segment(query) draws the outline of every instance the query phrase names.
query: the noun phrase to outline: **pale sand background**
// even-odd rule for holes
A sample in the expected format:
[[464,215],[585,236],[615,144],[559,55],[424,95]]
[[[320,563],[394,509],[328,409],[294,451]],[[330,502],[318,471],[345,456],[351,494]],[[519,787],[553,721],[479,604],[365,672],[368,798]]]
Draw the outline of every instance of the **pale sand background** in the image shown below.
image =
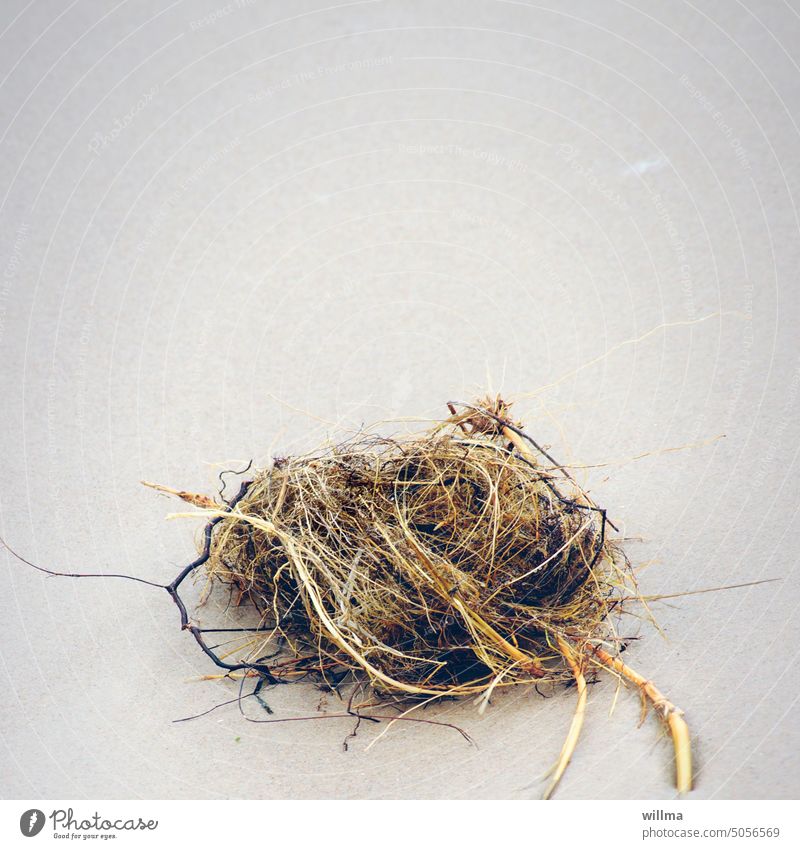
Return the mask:
[[[642,578],[645,592],[673,592],[777,576],[782,582],[657,606],[667,643],[648,626],[626,655],[688,711],[699,765],[696,797],[796,797],[800,788],[797,710],[798,296],[798,3],[564,2],[554,12],[528,2],[178,3],[6,2],[0,64],[3,121],[0,325],[2,419],[0,529],[10,543],[42,565],[128,572],[165,582],[192,556],[195,526],[163,521],[173,504],[138,485],[141,477],[212,492],[218,465],[307,448],[332,430],[295,409],[350,426],[387,416],[441,413],[447,398],[467,398],[489,381],[513,396],[541,388],[609,351],[608,357],[517,405],[518,415],[563,458],[593,464],[727,435],[707,446],[586,472],[587,484],[629,533],[646,539],[629,547],[636,562],[654,561]],[[364,728],[346,754],[340,745],[351,724],[335,721],[252,726],[230,708],[185,725],[170,722],[234,695],[232,684],[186,682],[213,669],[178,623],[167,594],[126,582],[46,580],[2,554],[2,794],[11,797],[536,797],[569,725],[574,692],[544,701],[526,688],[502,693],[482,718],[469,703],[448,704],[426,714],[459,723],[477,739],[477,751],[443,728],[405,724],[366,753],[376,728]],[[562,798],[671,797],[670,751],[652,717],[637,730],[639,702],[627,691],[608,718],[615,685],[609,678],[592,688],[584,737],[559,793]],[[278,717],[314,714],[321,694],[300,685],[267,695]],[[714,312],[718,317],[618,347],[665,322],[689,322]]]

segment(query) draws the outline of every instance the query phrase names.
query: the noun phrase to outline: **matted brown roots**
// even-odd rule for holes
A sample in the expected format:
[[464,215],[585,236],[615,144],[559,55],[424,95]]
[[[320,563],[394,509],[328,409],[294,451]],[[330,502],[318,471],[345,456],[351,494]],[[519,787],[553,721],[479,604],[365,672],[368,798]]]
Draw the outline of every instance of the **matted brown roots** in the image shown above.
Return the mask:
[[[576,680],[579,692],[578,709],[554,773],[554,785],[569,761],[580,730],[586,695],[584,671],[591,664],[603,666],[636,683],[652,701],[651,685],[615,658],[619,649],[612,614],[637,593],[633,572],[620,547],[609,539],[607,516],[559,465],[510,419],[508,405],[498,398],[471,405],[450,406],[452,415],[422,435],[397,440],[364,435],[314,454],[277,460],[244,485],[235,503],[219,507],[205,497],[175,491],[215,520],[208,528],[206,553],[188,569],[203,564],[209,578],[230,585],[259,611],[258,630],[250,630],[226,659],[227,668],[254,669],[274,682],[315,673],[331,682],[347,674],[366,676],[376,691],[424,697],[462,696],[527,682]],[[687,774],[688,736],[679,759],[679,789],[688,790],[692,771]],[[659,709],[670,724],[681,714],[657,692]],[[185,621],[203,646],[199,630]]]

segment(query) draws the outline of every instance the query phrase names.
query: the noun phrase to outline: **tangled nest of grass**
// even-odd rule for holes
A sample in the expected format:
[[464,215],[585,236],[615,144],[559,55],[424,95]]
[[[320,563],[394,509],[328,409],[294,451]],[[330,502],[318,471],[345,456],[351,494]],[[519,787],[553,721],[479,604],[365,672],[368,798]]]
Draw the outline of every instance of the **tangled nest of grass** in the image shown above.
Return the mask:
[[311,455],[278,459],[243,485],[238,498],[223,507],[204,496],[168,490],[201,507],[209,518],[204,553],[168,587],[178,602],[177,588],[185,576],[203,564],[208,578],[231,586],[259,611],[258,627],[249,631],[245,652],[232,664],[211,653],[183,608],[183,623],[220,666],[256,673],[276,682],[313,674],[335,683],[345,675],[366,676],[376,691],[426,699],[491,692],[498,686],[574,679],[578,690],[577,708],[554,775],[552,789],[566,767],[578,738],[586,702],[586,669],[600,666],[635,684],[669,726],[675,743],[679,790],[688,790],[692,781],[688,734],[680,712],[651,683],[621,662],[613,615],[638,594],[632,569],[620,547],[609,538],[607,513],[510,417],[509,405],[498,397],[472,405],[450,405],[451,415],[422,435],[397,440],[364,435]]
[[[280,638],[296,657],[310,656],[321,676],[344,669],[367,673],[375,688],[424,695],[462,695],[486,688],[498,676],[508,684],[572,676],[556,643],[557,636],[591,638],[606,636],[608,615],[622,589],[628,595],[633,576],[622,554],[604,538],[604,513],[579,493],[565,494],[563,473],[537,465],[509,447],[500,407],[494,417],[469,409],[419,438],[402,441],[377,437],[357,438],[318,454],[280,460],[257,476],[233,511],[216,529],[206,570],[211,577],[232,585],[260,611],[263,625],[274,629],[263,642]],[[253,647],[253,660],[263,647]]]

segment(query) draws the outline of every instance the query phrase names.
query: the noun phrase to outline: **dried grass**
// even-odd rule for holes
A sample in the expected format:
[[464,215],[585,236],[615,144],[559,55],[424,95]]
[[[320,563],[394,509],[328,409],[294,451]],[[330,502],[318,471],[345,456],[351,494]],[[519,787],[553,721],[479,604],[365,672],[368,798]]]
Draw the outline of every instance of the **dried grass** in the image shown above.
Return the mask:
[[607,515],[568,474],[510,418],[509,406],[498,397],[473,405],[450,406],[451,416],[421,435],[394,439],[363,435],[313,454],[276,460],[245,486],[236,502],[224,509],[200,495],[175,493],[204,509],[197,514],[215,519],[204,564],[207,577],[235,588],[240,601],[252,602],[259,614],[258,630],[252,629],[231,650],[238,668],[268,674],[271,681],[293,680],[313,673],[333,684],[348,675],[367,679],[377,693],[427,698],[484,694],[483,707],[495,688],[528,683],[577,681],[579,705],[554,773],[551,791],[566,767],[579,736],[586,700],[585,669],[600,666],[634,683],[669,725],[676,748],[678,788],[687,791],[692,783],[688,733],[680,712],[644,678],[620,661],[615,619],[629,601],[639,597],[632,568],[619,545],[611,540]]

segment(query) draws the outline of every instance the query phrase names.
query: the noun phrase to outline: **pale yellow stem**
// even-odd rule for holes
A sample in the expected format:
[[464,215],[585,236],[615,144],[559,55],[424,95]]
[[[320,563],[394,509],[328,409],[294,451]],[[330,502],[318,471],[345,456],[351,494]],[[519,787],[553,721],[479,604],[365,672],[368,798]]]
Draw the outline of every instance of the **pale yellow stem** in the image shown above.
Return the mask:
[[524,439],[517,433],[509,428],[504,426],[502,429],[503,436],[509,440],[526,459],[530,462],[538,465],[538,459]]
[[552,780],[542,799],[548,799],[556,788],[568,765],[576,747],[584,720],[587,697],[587,689],[586,680],[571,648],[562,637],[557,638],[559,648],[570,667],[576,683],[578,692],[578,700],[568,734],[562,747],[560,755],[553,772]]
[[692,788],[692,760],[690,736],[688,726],[683,717],[683,712],[668,700],[653,683],[629,667],[618,658],[611,655],[601,648],[597,646],[590,651],[602,664],[614,670],[638,686],[652,703],[655,710],[667,724],[671,733],[675,752],[676,774],[676,786],[679,793],[689,792]]

